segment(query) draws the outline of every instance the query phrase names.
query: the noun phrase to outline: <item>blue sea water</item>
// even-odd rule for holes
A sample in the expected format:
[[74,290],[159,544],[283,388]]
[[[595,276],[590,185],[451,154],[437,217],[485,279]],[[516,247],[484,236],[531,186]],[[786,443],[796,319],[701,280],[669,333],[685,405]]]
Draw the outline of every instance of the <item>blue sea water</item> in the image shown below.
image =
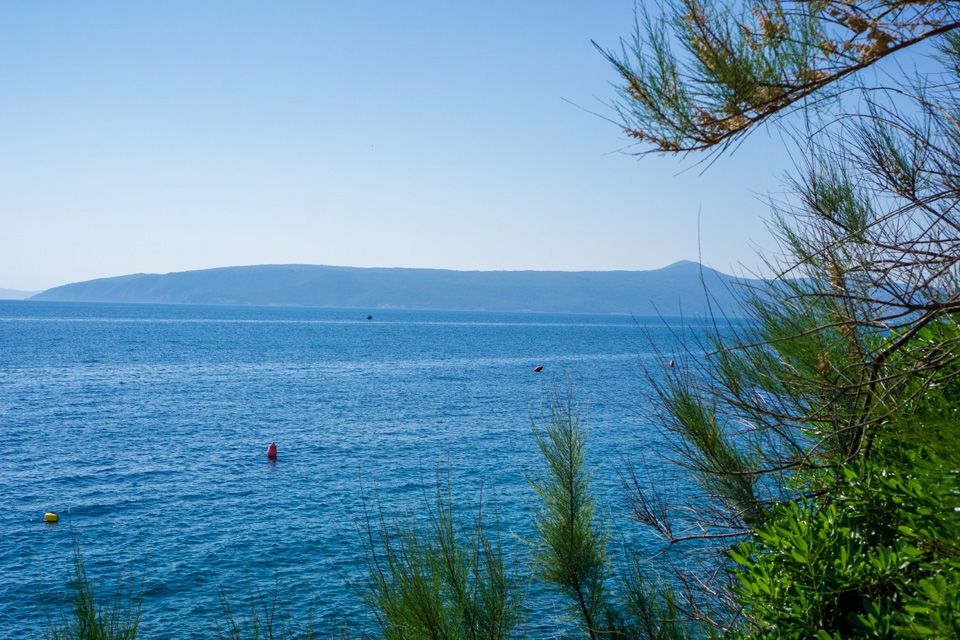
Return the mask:
[[[627,513],[618,471],[626,457],[644,474],[660,470],[665,443],[652,421],[643,367],[660,365],[676,346],[675,329],[660,319],[602,316],[375,310],[370,321],[365,310],[50,303],[0,301],[0,636],[27,637],[55,613],[71,576],[71,543],[78,539],[93,581],[111,587],[119,577],[142,592],[144,638],[210,638],[222,617],[221,592],[239,610],[258,589],[270,596],[277,583],[289,613],[299,619],[311,613],[317,629],[365,622],[361,598],[345,584],[360,579],[363,500],[392,516],[424,511],[440,469],[449,474],[456,498],[472,506],[480,494],[497,505],[503,543],[523,557],[536,501],[526,476],[540,469],[530,423],[543,413],[554,390],[572,388],[590,427],[590,454],[604,519],[622,524]],[[280,459],[273,465],[264,457],[268,442],[277,441]],[[555,621],[540,618],[530,628],[547,633]],[[41,521],[47,510],[62,516],[55,526]]]

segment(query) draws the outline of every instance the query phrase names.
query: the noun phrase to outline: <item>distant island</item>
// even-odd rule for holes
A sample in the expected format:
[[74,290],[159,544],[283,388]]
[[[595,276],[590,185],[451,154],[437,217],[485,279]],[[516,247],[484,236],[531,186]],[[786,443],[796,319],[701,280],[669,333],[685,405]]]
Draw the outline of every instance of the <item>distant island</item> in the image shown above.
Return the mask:
[[373,309],[392,308],[480,311],[510,311],[687,315],[703,315],[707,310],[704,284],[713,302],[727,313],[736,315],[738,307],[731,287],[739,279],[690,261],[681,261],[660,269],[644,271],[467,271],[403,268],[363,268],[314,265],[274,265],[240,266],[160,274],[136,274],[85,281],[56,287],[32,296],[31,300],[55,301],[333,307]]
[[0,300],[22,300],[27,299],[37,294],[37,291],[26,291],[11,289],[0,288]]

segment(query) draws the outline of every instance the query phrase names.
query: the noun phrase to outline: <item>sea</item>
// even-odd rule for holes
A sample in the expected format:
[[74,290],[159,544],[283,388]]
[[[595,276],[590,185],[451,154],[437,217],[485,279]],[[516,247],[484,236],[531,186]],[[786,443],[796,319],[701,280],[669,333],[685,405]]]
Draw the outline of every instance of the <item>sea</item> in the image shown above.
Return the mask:
[[[533,436],[555,398],[572,399],[588,431],[588,455],[600,524],[612,531],[612,545],[655,545],[629,518],[623,471],[631,466],[642,480],[675,484],[670,444],[659,424],[648,375],[660,376],[670,358],[680,358],[679,334],[698,331],[696,324],[668,318],[598,315],[2,301],[0,305],[0,637],[38,637],[69,603],[74,549],[79,549],[90,579],[109,604],[112,593],[137,593],[142,600],[141,638],[217,638],[228,608],[241,620],[256,603],[273,606],[294,624],[310,623],[324,637],[333,629],[376,632],[363,601],[365,524],[380,518],[401,523],[426,521],[439,482],[468,520],[481,505],[489,526],[497,528],[510,568],[538,611],[524,622],[530,635],[549,637],[569,623],[563,601],[532,577],[533,518],[539,503],[530,483],[545,471]],[[275,463],[265,455],[271,441],[279,448]],[[55,525],[43,522],[46,511],[60,515]]]

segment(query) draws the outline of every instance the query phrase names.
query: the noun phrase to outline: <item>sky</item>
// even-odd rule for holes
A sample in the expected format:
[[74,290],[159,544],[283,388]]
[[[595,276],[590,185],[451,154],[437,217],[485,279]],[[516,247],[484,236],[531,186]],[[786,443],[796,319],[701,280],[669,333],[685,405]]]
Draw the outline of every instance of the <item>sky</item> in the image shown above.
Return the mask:
[[73,281],[138,272],[165,272],[243,264],[286,263],[474,269],[628,270],[657,268],[681,259],[698,259],[727,273],[756,263],[755,248],[769,246],[763,194],[777,190],[790,162],[779,138],[764,130],[705,171],[692,159],[634,156],[619,128],[607,120],[616,77],[590,40],[612,48],[633,29],[634,0],[439,2],[297,2],[190,2],[4,2],[0,8],[0,287],[38,290]]

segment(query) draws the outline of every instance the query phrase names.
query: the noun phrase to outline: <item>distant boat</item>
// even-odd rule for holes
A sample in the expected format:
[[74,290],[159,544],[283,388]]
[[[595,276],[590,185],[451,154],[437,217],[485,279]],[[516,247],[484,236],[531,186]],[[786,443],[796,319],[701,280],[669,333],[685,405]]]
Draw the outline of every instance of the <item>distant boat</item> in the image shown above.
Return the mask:
[[372,320],[373,318],[373,316],[368,314],[367,316],[367,320]]

